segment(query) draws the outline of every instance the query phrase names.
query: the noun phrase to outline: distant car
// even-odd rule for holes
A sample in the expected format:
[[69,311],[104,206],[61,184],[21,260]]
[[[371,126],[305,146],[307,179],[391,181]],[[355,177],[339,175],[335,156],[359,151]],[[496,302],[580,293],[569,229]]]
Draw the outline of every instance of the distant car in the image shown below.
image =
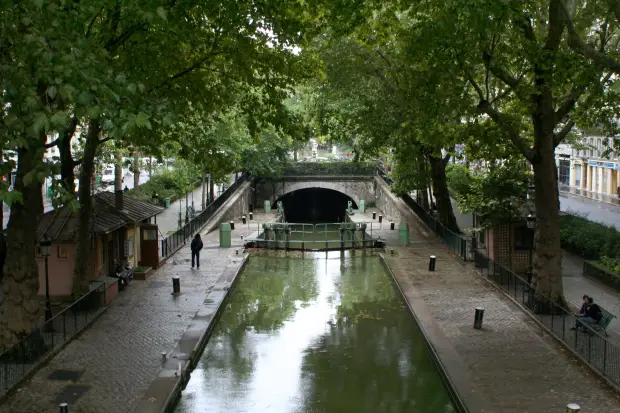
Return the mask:
[[114,168],[110,166],[109,166],[104,169],[101,180],[101,183],[111,185],[109,184],[114,184],[115,179]]

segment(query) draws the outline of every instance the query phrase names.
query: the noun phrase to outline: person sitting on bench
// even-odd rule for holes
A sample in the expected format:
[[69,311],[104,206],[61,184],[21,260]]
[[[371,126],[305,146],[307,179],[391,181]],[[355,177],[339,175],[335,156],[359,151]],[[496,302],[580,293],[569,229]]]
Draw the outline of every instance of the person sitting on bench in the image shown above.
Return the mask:
[[588,296],[589,295],[583,295],[583,302],[581,307],[578,313],[575,314],[575,316],[580,316],[585,314],[585,311],[589,303]]
[[576,315],[577,319],[575,327],[571,328],[571,330],[576,330],[579,326],[583,327],[585,325],[582,323],[594,324],[598,323],[602,319],[603,315],[600,308],[596,303],[595,305],[592,297],[588,297],[588,304],[583,315],[579,314]]

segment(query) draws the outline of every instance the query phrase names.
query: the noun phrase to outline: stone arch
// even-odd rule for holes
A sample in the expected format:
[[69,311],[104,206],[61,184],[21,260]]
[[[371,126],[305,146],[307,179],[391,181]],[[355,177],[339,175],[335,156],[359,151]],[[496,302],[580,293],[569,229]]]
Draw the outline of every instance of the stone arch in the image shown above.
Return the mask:
[[355,204],[355,208],[359,207],[360,200],[365,198],[360,197],[359,182],[333,181],[295,181],[293,182],[287,182],[282,185],[278,185],[275,197],[276,201],[280,199],[284,196],[293,192],[304,189],[311,189],[311,188],[332,190],[338,192],[347,196],[353,200]]

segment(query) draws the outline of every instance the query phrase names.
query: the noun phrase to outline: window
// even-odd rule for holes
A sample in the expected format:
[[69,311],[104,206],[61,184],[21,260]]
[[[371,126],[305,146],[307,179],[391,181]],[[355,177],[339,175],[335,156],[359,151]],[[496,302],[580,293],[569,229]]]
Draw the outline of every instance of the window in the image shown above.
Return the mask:
[[483,246],[485,245],[486,237],[486,231],[484,228],[483,230],[479,232],[479,236],[478,238],[479,244]]
[[533,244],[534,230],[530,229],[526,227],[519,227],[514,229],[514,244],[515,244],[514,248],[517,250],[528,250],[532,248]]
[[66,259],[68,258],[68,254],[67,247],[65,246],[59,245],[57,248],[57,255],[59,259]]
[[35,256],[38,257],[42,257],[42,252],[41,247],[40,245],[36,245]]
[[150,230],[144,230],[143,233],[143,239],[146,240],[157,240],[157,235],[156,230],[152,229],[148,229]]

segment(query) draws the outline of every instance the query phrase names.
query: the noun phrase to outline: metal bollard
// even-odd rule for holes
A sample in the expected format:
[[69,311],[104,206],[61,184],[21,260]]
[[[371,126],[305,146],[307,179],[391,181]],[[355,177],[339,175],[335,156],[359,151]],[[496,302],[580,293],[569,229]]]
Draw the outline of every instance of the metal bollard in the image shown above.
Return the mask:
[[392,222],[390,224],[390,230],[394,230],[395,228],[395,224],[396,223]]
[[430,255],[429,266],[429,271],[435,271],[436,260],[436,256],[432,255],[431,257]]
[[234,221],[230,221],[229,223],[231,228],[231,230],[234,230],[235,229],[234,225]]
[[252,220],[253,220],[253,214],[251,211],[249,214],[249,219]]
[[61,403],[59,406],[59,413],[69,413],[68,406],[68,404],[66,403]]
[[237,256],[239,254],[239,250],[237,249],[235,251]]
[[373,212],[372,215],[372,219],[375,220],[376,218],[376,214],[377,216],[376,212]]
[[383,215],[379,215],[379,221],[377,222],[382,223]]
[[484,310],[483,308],[476,308],[475,310],[474,329],[481,329],[483,320]]
[[580,406],[574,403],[570,403],[567,405],[566,412],[567,413],[580,413]]
[[392,255],[394,255],[394,249],[390,249],[391,256]]
[[246,215],[242,216],[242,223],[245,224],[246,224],[246,216],[244,216]]
[[161,352],[162,360],[162,362],[165,362],[167,360],[167,356],[168,356],[167,352]]
[[172,276],[173,286],[173,294],[180,294],[180,279],[178,276],[174,276],[173,278]]

